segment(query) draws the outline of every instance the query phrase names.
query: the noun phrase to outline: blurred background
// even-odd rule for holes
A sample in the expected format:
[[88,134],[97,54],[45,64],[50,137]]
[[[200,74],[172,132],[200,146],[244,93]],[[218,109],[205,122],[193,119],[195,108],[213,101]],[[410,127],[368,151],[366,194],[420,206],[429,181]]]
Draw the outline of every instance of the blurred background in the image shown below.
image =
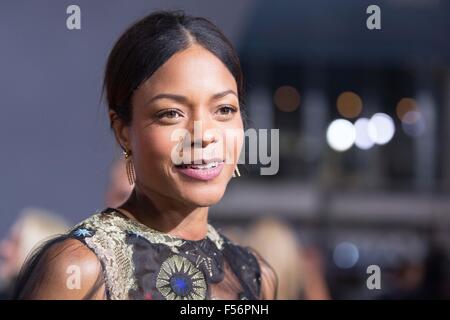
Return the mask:
[[[102,75],[108,53],[118,36],[129,24],[156,9],[183,9],[189,14],[207,17],[218,25],[238,48],[247,84],[246,103],[250,129],[280,129],[280,167],[277,176],[260,176],[258,164],[241,166],[241,177],[233,179],[222,202],[211,209],[211,222],[236,241],[254,247],[272,264],[280,279],[278,296],[282,299],[359,299],[450,298],[450,49],[450,2],[444,0],[324,1],[273,1],[251,0],[227,1],[162,0],[156,1],[18,1],[0,2],[0,92],[1,96],[0,219],[0,288],[8,288],[31,244],[61,231],[107,205],[114,205],[129,192],[119,149],[115,144],[101,96]],[[75,3],[81,8],[81,30],[68,30],[66,8]],[[375,3],[381,8],[381,30],[368,30],[366,8]],[[381,289],[369,289],[367,268],[372,265],[380,267]]]

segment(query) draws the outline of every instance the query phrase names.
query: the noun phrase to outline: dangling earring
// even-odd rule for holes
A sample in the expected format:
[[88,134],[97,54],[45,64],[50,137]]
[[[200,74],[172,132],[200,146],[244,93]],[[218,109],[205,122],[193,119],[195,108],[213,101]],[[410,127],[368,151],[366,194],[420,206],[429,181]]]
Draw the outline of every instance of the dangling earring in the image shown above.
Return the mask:
[[236,164],[236,167],[234,171],[232,176],[233,178],[236,177],[240,177],[241,175],[238,167]]
[[131,158],[131,152],[126,150],[123,151],[123,152],[125,156],[126,164],[126,169],[128,180],[130,185],[132,185],[135,183],[136,177],[133,165]]

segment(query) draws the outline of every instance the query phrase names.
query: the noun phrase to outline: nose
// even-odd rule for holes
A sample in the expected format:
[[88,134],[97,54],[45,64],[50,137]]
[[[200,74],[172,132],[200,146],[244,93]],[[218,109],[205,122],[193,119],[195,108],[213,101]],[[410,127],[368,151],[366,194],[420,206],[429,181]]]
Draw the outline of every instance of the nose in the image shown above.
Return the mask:
[[204,134],[206,133],[204,131],[201,138],[193,139],[191,145],[192,148],[200,147],[200,145],[202,149],[207,148],[209,145],[214,143],[217,142],[217,139],[215,135]]
[[213,144],[217,143],[220,139],[220,133],[218,129],[215,125],[213,120],[208,119],[206,116],[202,117],[197,116],[193,121],[190,132],[192,137],[191,142],[191,148],[200,148],[204,149]]

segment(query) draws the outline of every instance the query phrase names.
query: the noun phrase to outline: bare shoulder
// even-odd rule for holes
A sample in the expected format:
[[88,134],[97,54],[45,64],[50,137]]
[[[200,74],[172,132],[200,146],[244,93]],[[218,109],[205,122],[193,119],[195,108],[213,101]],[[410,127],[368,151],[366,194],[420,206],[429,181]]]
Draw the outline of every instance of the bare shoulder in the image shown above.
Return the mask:
[[79,240],[71,238],[61,240],[51,243],[47,246],[43,247],[42,252],[35,257],[35,261],[31,261],[24,271],[25,281],[20,296],[25,299],[82,299],[86,298],[99,299],[103,298],[104,294],[104,285],[102,282],[102,269],[101,264],[95,253]]

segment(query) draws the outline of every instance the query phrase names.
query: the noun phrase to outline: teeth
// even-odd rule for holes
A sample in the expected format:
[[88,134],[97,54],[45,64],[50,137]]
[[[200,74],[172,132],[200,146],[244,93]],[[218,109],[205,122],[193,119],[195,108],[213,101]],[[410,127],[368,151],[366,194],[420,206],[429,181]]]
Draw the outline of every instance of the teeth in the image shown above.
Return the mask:
[[214,168],[218,166],[219,162],[211,162],[207,164],[201,164],[185,165],[185,167],[187,167],[195,169],[209,169]]

